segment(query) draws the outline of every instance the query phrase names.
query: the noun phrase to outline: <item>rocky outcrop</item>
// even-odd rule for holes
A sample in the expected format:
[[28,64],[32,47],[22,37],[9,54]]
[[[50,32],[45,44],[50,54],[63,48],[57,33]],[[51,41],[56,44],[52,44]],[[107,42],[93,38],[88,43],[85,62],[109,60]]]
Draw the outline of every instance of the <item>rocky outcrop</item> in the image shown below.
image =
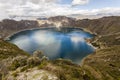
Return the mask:
[[21,73],[17,72],[10,72],[12,73],[8,75],[7,80],[59,80],[61,79],[57,79],[59,78],[54,74],[48,71],[44,70],[40,70],[36,68],[32,68],[34,69],[29,69],[29,71],[27,72],[19,72]]
[[71,25],[74,25],[76,20],[75,18],[72,18],[64,16],[56,16],[54,17],[47,18],[49,19],[47,20],[54,23],[52,24],[56,23],[60,23],[61,24],[60,27],[64,27],[62,26],[67,27],[74,27]]

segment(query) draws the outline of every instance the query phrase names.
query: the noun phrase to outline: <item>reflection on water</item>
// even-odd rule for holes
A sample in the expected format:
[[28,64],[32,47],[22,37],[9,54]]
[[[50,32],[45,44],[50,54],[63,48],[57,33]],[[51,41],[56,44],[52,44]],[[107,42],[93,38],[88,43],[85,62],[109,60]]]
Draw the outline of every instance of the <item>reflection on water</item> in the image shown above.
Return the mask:
[[74,62],[78,63],[79,62],[86,56],[94,51],[93,47],[92,47],[86,43],[85,38],[91,38],[94,36],[90,34],[81,30],[69,29],[64,30],[60,31],[59,31],[52,29],[42,29],[44,30],[38,29],[34,29],[36,30],[29,30],[23,31],[13,35],[13,36],[10,37],[10,42],[14,43],[15,44],[20,48],[30,53],[32,53],[36,50],[40,50],[44,52],[44,54],[50,58],[51,59],[61,58],[70,59]]

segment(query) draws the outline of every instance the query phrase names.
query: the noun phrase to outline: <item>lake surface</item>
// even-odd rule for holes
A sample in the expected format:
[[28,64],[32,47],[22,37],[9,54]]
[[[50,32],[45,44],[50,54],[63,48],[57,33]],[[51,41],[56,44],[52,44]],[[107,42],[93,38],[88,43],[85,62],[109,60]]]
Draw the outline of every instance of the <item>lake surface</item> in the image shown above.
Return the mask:
[[62,28],[61,30],[54,28],[42,28],[44,29],[39,29],[27,30],[19,32],[15,34],[10,37],[9,38],[11,43],[13,43],[17,45],[17,46],[25,51],[29,52],[31,55],[34,51],[39,50],[41,50],[45,55],[46,56],[50,58],[48,59],[55,59],[60,58],[69,59],[76,63],[80,63],[81,60],[86,56],[92,53],[93,51],[94,53],[94,48],[85,41],[85,38],[92,38],[93,36],[93,35],[87,32],[85,32],[81,29],[69,28]]

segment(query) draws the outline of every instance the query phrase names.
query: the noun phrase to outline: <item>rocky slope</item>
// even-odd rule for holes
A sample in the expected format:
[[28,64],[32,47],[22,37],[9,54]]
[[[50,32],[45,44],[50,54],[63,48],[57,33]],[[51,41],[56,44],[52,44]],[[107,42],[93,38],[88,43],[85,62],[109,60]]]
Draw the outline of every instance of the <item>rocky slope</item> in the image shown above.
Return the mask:
[[37,28],[39,27],[37,26],[39,26],[37,21],[24,20],[18,21],[6,19],[0,22],[0,37],[5,37],[9,35],[14,33],[15,32],[26,29]]
[[97,40],[95,39],[92,44],[97,47],[99,47],[96,51],[96,52],[91,55],[90,55],[84,59],[82,67],[89,73],[92,75],[94,75],[94,77],[98,80],[119,80],[120,78],[120,58],[119,60],[120,54],[120,37],[119,39],[120,34],[118,33],[114,34],[108,35],[97,37]]
[[[1,57],[6,56],[4,57],[6,58],[1,58],[0,63],[0,80],[22,80],[20,79],[25,80],[71,80],[69,79],[75,80],[79,80],[79,79],[81,80],[92,79],[95,77],[92,77],[88,74],[84,73],[84,71],[79,65],[75,64],[74,65],[71,61],[67,60],[64,60],[60,59],[52,61],[48,60],[48,58],[43,55],[44,54],[39,51],[34,52],[33,55],[25,55],[27,54],[23,51],[17,48],[16,46],[5,41],[5,42],[2,43],[4,47],[5,46],[7,45],[7,47],[13,46],[12,49],[14,49],[16,53],[14,55],[14,51],[11,51],[11,53],[9,53],[9,48],[7,48],[7,51],[8,52],[4,51],[4,49],[2,53],[0,53],[3,56],[0,56]],[[7,55],[6,54],[7,52],[11,56],[7,57],[6,57]]]

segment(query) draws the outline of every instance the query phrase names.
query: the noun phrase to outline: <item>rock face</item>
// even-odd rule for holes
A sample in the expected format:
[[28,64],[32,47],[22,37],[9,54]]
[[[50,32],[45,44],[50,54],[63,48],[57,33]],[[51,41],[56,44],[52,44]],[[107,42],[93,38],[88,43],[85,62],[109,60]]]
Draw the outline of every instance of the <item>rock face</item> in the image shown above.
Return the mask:
[[18,21],[6,19],[0,22],[0,36],[5,37],[15,32],[22,30],[34,28],[38,28],[38,22],[36,21],[24,20]]
[[67,27],[74,27],[71,25],[74,25],[76,20],[76,19],[64,16],[57,16],[53,17],[48,18],[48,21],[53,22],[53,24],[58,23],[62,24],[60,26],[60,27],[64,27],[62,26]]

